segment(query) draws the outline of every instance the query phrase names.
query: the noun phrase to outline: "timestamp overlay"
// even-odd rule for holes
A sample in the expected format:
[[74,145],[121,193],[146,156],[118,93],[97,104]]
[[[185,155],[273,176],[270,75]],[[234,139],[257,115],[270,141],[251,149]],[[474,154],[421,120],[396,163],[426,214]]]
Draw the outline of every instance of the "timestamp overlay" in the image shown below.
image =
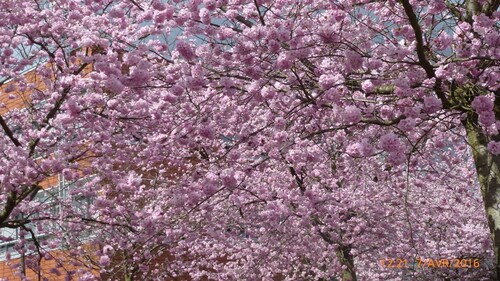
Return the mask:
[[418,258],[414,259],[396,258],[386,258],[378,260],[378,264],[382,267],[388,269],[422,268],[480,268],[481,266],[480,259],[470,258]]

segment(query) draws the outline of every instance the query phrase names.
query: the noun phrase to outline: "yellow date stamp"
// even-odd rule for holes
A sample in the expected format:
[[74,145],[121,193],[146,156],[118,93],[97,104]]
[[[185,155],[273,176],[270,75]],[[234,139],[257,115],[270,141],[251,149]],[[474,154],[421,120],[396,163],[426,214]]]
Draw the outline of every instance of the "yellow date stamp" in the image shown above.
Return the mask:
[[481,265],[479,259],[467,258],[449,258],[445,259],[423,258],[416,258],[413,262],[409,262],[408,259],[400,258],[385,258],[379,260],[379,265],[384,268],[390,269],[415,268],[479,268]]

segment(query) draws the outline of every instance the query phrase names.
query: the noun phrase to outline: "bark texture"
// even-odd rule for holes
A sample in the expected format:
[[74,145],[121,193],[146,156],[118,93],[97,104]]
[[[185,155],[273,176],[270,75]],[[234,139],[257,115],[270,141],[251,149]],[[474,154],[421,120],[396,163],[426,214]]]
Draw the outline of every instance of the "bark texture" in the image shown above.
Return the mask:
[[468,138],[472,151],[478,178],[481,190],[482,197],[492,240],[495,259],[496,280],[500,280],[500,259],[499,255],[500,251],[500,212],[499,208],[500,200],[500,155],[496,156],[487,151],[488,138],[477,125],[477,119],[470,115],[464,122]]

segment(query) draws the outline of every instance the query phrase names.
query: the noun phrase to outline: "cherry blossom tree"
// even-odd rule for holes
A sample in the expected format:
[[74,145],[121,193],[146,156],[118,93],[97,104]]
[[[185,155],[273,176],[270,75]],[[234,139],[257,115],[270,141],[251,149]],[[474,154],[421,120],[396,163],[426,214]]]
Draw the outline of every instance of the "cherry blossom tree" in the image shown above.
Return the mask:
[[[356,1],[216,0],[163,1],[157,0],[43,0],[0,2],[0,67],[2,148],[0,229],[21,229],[17,238],[4,234],[3,241],[13,241],[26,266],[45,278],[41,260],[63,259],[51,253],[65,247],[72,267],[55,266],[51,273],[86,280],[174,280],[179,278],[229,280],[500,280],[500,218],[499,135],[500,105],[499,94],[499,0]],[[478,261],[462,268],[441,264],[442,260]],[[440,265],[431,264],[429,260],[440,260]]]

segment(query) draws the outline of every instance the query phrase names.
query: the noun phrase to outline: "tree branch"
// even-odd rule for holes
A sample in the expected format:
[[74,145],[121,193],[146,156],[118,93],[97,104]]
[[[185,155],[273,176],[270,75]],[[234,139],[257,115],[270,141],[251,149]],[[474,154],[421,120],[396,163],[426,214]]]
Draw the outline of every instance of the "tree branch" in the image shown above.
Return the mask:
[[15,146],[20,147],[21,145],[21,144],[18,139],[14,136],[12,131],[11,131],[9,127],[1,115],[0,116],[0,124],[3,129],[5,133],[14,144]]
[[445,94],[441,88],[441,80],[436,77],[435,73],[434,68],[427,58],[425,53],[427,48],[424,43],[422,30],[420,26],[419,21],[414,11],[412,6],[408,0],[400,0],[414,32],[416,43],[416,51],[419,63],[419,64],[425,71],[428,78],[435,78],[435,83],[433,88],[436,94],[441,101],[444,108],[450,108],[450,104],[447,99]]
[[266,25],[262,14],[260,11],[259,6],[257,2],[257,0],[252,1],[254,2],[255,6],[256,7],[260,22],[261,22],[262,26],[265,26]]

